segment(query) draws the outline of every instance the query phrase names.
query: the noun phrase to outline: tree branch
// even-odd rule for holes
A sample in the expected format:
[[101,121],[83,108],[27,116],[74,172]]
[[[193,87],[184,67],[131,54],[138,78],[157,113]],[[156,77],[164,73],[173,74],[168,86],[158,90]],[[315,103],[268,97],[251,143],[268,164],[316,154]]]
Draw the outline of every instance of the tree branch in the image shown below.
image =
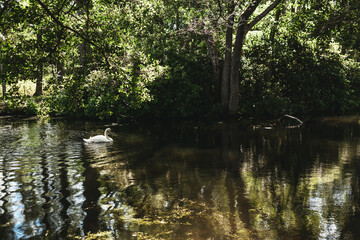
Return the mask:
[[247,21],[248,19],[251,15],[256,9],[260,3],[262,1],[260,0],[254,0],[245,10],[240,16],[239,21],[239,25],[244,23],[243,22],[243,21]]
[[285,117],[288,118],[292,119],[298,122],[300,124],[296,125],[291,125],[286,127],[289,128],[298,128],[302,126],[303,126],[304,122],[297,118],[293,116],[286,114],[284,115],[279,119],[278,120],[279,123],[281,119]]
[[[68,26],[67,26],[56,17],[49,9],[41,0],[36,0],[46,13],[51,17],[54,22],[63,28],[68,30],[74,33],[81,38],[88,42],[92,45],[96,47],[98,47],[96,43],[95,43],[80,32]],[[110,66],[110,64],[108,60],[106,55],[101,51],[101,56],[102,54],[107,64]]]
[[293,116],[286,114],[285,113],[284,117],[287,117],[295,120],[299,122],[299,124],[301,124],[302,126],[303,122],[301,120]]
[[222,16],[222,7],[220,1],[221,0],[217,0],[217,2],[219,9],[219,16]]
[[60,7],[57,12],[57,14],[61,14],[60,13],[63,9],[65,6],[65,2],[66,4],[67,0],[63,0],[63,1]]
[[277,0],[274,2],[269,6],[260,14],[253,19],[251,23],[250,22],[248,26],[248,30],[249,30],[253,27],[268,14],[283,0]]

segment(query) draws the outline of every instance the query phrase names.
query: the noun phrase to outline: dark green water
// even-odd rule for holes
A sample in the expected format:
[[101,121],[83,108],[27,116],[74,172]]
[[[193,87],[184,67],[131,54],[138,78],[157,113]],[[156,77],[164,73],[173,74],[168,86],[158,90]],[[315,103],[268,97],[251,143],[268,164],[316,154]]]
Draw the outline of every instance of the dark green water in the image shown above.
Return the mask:
[[132,127],[126,126],[112,126],[114,143],[106,144],[84,144],[82,138],[104,133],[104,124],[61,120],[41,121],[32,120],[0,119],[0,239],[79,239],[84,238],[101,239],[360,239],[360,117],[316,120],[310,122],[300,129],[275,128],[268,129],[243,125],[239,123],[183,124]]

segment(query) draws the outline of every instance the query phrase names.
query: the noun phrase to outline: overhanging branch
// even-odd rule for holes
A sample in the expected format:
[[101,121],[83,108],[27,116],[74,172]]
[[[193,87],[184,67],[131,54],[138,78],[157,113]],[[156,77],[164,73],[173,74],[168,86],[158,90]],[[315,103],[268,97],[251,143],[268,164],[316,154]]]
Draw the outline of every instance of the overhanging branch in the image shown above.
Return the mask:
[[274,2],[269,6],[260,14],[253,19],[249,24],[248,26],[248,30],[249,30],[254,26],[268,14],[283,0],[277,0]]
[[[78,36],[92,45],[96,47],[98,47],[98,45],[94,42],[88,38],[83,34],[77,30],[70,27],[66,25],[57,18],[44,3],[40,0],[36,0],[36,1],[51,18],[53,21],[61,27],[70,31],[74,33]],[[106,55],[101,50],[101,54],[104,58],[107,64],[110,66],[110,64],[108,60]]]

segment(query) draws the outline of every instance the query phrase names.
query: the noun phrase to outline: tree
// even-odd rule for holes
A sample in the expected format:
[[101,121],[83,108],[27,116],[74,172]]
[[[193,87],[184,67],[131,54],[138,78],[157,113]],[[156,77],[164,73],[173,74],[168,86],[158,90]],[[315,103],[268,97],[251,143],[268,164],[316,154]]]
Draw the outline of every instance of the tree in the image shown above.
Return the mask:
[[90,19],[89,13],[90,15],[90,8],[92,4],[92,0],[76,0],[77,12],[77,16],[81,19],[85,19],[84,22],[85,22],[84,26],[80,26],[83,30],[84,38],[80,39],[79,45],[78,45],[80,68],[80,72],[81,78],[85,78],[88,71],[88,67],[90,56],[90,46],[88,41],[89,37],[88,31],[89,32]]
[[[239,73],[243,46],[244,46],[247,33],[260,21],[276,7],[282,0],[276,0],[270,5],[262,12],[255,17],[250,21],[251,16],[259,6],[261,0],[253,0],[245,10],[239,17],[236,33],[235,41],[234,46],[232,50],[231,67],[230,73],[229,96],[229,100],[228,111],[231,116],[234,116],[238,114],[239,100],[239,80],[240,76]],[[227,84],[221,84],[225,88],[222,92],[227,92]],[[221,79],[226,83],[228,80]]]
[[231,60],[233,44],[233,28],[235,15],[234,12],[235,8],[235,4],[234,0],[233,0],[229,2],[227,7],[228,9],[227,26],[226,24],[225,48],[224,63],[223,68],[221,86],[221,103],[225,109],[226,107],[227,109],[229,102],[229,82],[230,78]]
[[22,19],[23,13],[19,3],[15,1],[5,1],[0,3],[0,59],[0,80],[2,84],[2,94],[4,99],[6,95],[7,73],[8,65],[5,60],[7,58],[6,49],[5,49],[10,43],[6,41],[7,33],[19,23]]
[[0,81],[2,84],[2,97],[5,98],[6,96],[6,83],[5,78],[3,72],[2,54],[2,50],[1,47],[4,41],[5,41],[5,37],[0,33],[0,77],[1,77]]
[[[37,61],[35,73],[36,77],[36,89],[34,95],[35,96],[39,96],[43,95],[43,58],[40,53],[39,55],[39,59]],[[39,31],[36,36],[36,41],[37,49],[41,49],[43,44],[42,39],[42,35]]]
[[[81,112],[86,115],[105,117],[128,114],[130,109],[138,114],[166,117],[192,117],[225,113],[235,117],[239,112],[254,114],[256,110],[254,106],[265,109],[270,105],[278,105],[272,113],[277,114],[287,111],[290,104],[296,104],[301,113],[313,101],[313,110],[327,110],[326,101],[340,99],[357,92],[357,64],[341,65],[345,58],[357,59],[359,40],[358,34],[359,4],[356,0],[340,1],[302,1],[288,0],[280,7],[282,0],[228,0],[206,1],[164,0],[124,1],[102,0],[98,1],[86,0],[58,0],[0,1],[0,32],[7,38],[1,45],[2,83],[7,82],[11,88],[20,80],[31,80],[37,83],[35,95],[42,95],[43,80],[47,81],[45,85],[54,111],[63,114]],[[347,87],[346,94],[335,92],[341,88],[332,86],[318,66],[331,63],[338,67],[331,82]],[[331,51],[332,46],[338,47],[342,53]],[[323,96],[326,88],[332,99]],[[358,101],[351,98],[355,106]],[[308,85],[315,81],[318,85]],[[345,71],[349,66],[352,71]],[[297,91],[300,85],[302,92]]]
[[[258,0],[246,1],[241,3],[234,0],[226,0],[228,1],[214,3],[202,2],[200,3],[196,2],[192,7],[198,10],[188,25],[184,30],[188,32],[195,32],[203,37],[208,47],[209,55],[213,69],[213,75],[215,92],[215,96],[220,92],[221,105],[226,108],[229,115],[234,116],[238,114],[239,102],[239,87],[240,75],[242,52],[248,32],[252,30],[257,23],[259,22],[280,4],[282,0],[264,1]],[[220,63],[223,63],[221,77],[220,74]],[[220,56],[223,51],[223,60]],[[224,51],[221,46],[225,46]],[[221,25],[226,27],[219,27]]]

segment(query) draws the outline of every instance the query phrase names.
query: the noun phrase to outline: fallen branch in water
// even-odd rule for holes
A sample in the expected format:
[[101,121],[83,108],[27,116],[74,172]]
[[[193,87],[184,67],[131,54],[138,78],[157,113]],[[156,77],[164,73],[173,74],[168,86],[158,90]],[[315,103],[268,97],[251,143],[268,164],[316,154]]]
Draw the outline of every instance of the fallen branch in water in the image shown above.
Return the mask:
[[286,117],[297,120],[299,123],[299,124],[303,124],[303,122],[299,119],[293,116],[289,115],[288,116],[287,114],[283,116]]
[[293,116],[286,114],[285,115],[281,117],[278,121],[279,121],[283,118],[286,117],[297,121],[298,122],[300,123],[297,125],[286,126],[288,127],[286,128],[297,128],[303,125],[304,123],[304,122],[297,118]]

